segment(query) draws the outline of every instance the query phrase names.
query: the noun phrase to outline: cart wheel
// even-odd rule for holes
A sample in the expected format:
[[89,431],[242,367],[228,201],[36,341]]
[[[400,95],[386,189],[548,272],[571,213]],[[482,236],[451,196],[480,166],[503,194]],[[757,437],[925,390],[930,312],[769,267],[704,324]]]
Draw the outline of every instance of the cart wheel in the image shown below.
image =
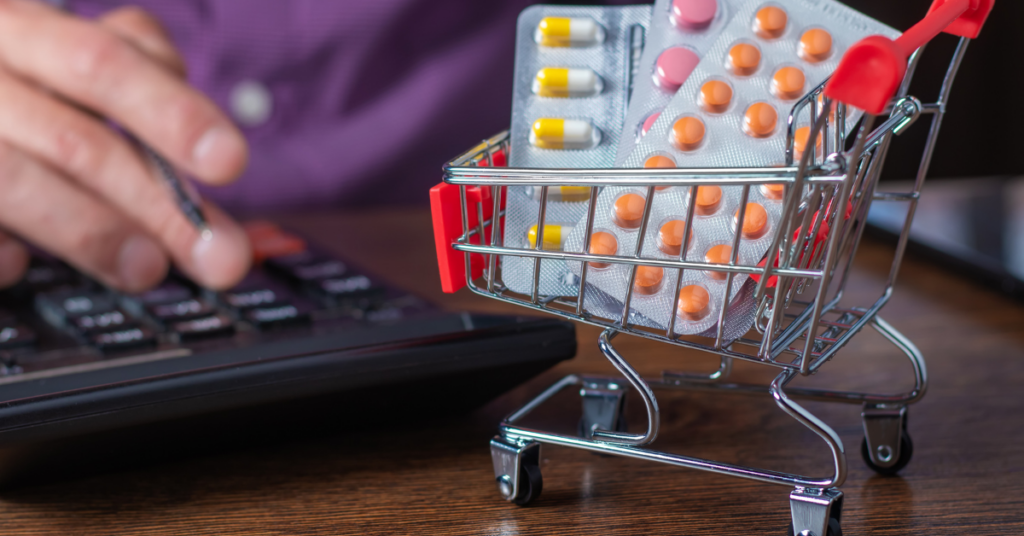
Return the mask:
[[513,502],[520,506],[525,506],[534,501],[541,495],[543,487],[542,473],[538,465],[525,463],[521,466],[519,481],[519,492]]
[[901,432],[900,454],[899,459],[892,465],[888,467],[880,467],[873,463],[870,456],[867,443],[866,438],[862,440],[861,453],[866,464],[873,470],[880,475],[891,476],[895,475],[907,465],[911,459],[913,454],[913,444],[909,434],[905,429]]
[[[842,532],[841,525],[839,520],[835,518],[830,518],[828,525],[828,532],[827,536],[842,536]],[[788,529],[787,536],[796,536],[794,527],[791,521]]]

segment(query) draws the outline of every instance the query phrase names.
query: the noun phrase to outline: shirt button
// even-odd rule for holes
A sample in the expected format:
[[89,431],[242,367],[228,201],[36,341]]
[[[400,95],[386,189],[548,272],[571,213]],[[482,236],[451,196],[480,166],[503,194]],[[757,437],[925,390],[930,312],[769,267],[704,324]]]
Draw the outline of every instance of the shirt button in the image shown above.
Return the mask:
[[257,127],[265,123],[272,116],[274,104],[272,95],[266,86],[256,81],[247,80],[240,82],[232,89],[229,99],[231,113],[239,124],[246,127]]

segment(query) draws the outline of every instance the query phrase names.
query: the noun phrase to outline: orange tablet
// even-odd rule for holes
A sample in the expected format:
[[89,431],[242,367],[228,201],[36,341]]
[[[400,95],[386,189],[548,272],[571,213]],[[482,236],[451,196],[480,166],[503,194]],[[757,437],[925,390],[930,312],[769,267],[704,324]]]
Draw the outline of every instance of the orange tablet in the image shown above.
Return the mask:
[[[590,254],[606,256],[617,255],[618,243],[614,234],[606,231],[599,231],[592,234],[591,243],[589,251]],[[600,269],[610,267],[610,263],[602,263],[592,262],[588,264],[594,268]]]
[[[758,239],[765,235],[768,229],[768,217],[765,208],[760,204],[751,202],[747,204],[744,219],[742,231],[742,237],[749,239]],[[734,218],[734,222],[738,222],[739,216],[738,210]]]
[[669,157],[661,155],[655,155],[648,158],[645,162],[644,167],[649,169],[654,168],[675,168],[676,166],[674,161]]
[[784,34],[788,23],[788,15],[782,8],[768,5],[762,8],[757,12],[754,24],[754,30],[757,35],[766,39],[772,39],[777,38]]
[[667,255],[678,256],[682,253],[682,246],[684,234],[686,234],[687,248],[692,240],[692,233],[686,233],[686,228],[685,221],[680,219],[673,219],[663,223],[659,228],[658,241],[658,248]]
[[[730,245],[715,245],[707,251],[705,255],[705,262],[713,264],[727,264],[731,261],[732,249]],[[704,273],[714,280],[725,280],[728,276],[728,272],[708,271]]]
[[755,45],[747,43],[738,43],[731,48],[729,54],[729,65],[733,73],[739,76],[747,76],[754,73],[760,65],[761,59],[761,52]]
[[744,132],[753,137],[760,138],[770,137],[777,127],[778,115],[774,107],[769,104],[763,102],[759,102],[751,105],[745,113],[743,126]]
[[[797,129],[794,135],[794,158],[798,161],[806,150],[810,135],[810,126],[806,126]],[[822,138],[820,134],[816,141],[816,151],[820,151]]]
[[707,111],[713,113],[722,113],[727,109],[733,98],[733,91],[730,85],[724,81],[716,80],[710,80],[702,85],[700,98],[702,107]]
[[615,202],[613,208],[613,221],[620,227],[627,229],[636,229],[640,227],[642,223],[646,200],[643,196],[635,193],[626,193],[618,198]]
[[702,216],[709,216],[715,214],[720,209],[723,195],[721,187],[715,186],[701,186],[697,189],[695,213]]
[[[647,159],[644,164],[644,168],[650,169],[659,168],[675,168],[676,166],[674,161],[669,157],[662,155],[654,155]],[[658,186],[654,188],[657,191],[662,191],[672,187],[670,186]]]
[[672,128],[672,140],[675,147],[683,151],[691,151],[697,149],[703,141],[705,136],[705,125],[699,118],[686,116],[679,119],[675,122]]
[[801,97],[804,93],[806,78],[804,72],[800,68],[792,66],[786,66],[777,70],[773,76],[771,87],[772,93],[779,98],[785,100],[792,100]]
[[684,287],[680,290],[677,310],[680,317],[686,320],[694,321],[698,321],[706,317],[710,312],[710,294],[705,288],[699,285],[689,285]]
[[651,295],[655,294],[661,289],[664,278],[664,271],[661,267],[643,266],[638,266],[636,272],[636,276],[633,288],[638,293],[642,295]]
[[818,28],[813,28],[806,31],[801,37],[798,51],[798,55],[807,62],[815,63],[823,61],[831,55],[833,44],[832,36],[828,31]]
[[778,183],[774,184],[767,184],[761,185],[760,190],[761,192],[766,198],[774,200],[781,200],[784,196],[784,191],[785,185],[783,184]]

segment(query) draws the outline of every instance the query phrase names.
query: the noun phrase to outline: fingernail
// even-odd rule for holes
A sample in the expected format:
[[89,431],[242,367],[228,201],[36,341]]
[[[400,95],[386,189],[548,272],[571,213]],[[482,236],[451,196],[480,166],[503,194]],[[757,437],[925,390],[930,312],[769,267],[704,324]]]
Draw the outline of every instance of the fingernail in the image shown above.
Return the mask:
[[233,175],[239,171],[235,169],[244,152],[244,148],[236,134],[224,127],[213,127],[201,136],[193,150],[193,157],[196,164],[207,173],[219,176]]
[[167,262],[164,252],[152,239],[144,235],[133,235],[126,239],[121,246],[118,259],[118,273],[121,284],[127,291],[141,291],[154,285],[164,278],[167,270]]
[[213,223],[208,234],[199,237],[194,244],[192,251],[194,274],[203,286],[212,289],[221,289],[230,287],[244,276],[250,265],[251,252],[244,231],[236,225],[221,221]]

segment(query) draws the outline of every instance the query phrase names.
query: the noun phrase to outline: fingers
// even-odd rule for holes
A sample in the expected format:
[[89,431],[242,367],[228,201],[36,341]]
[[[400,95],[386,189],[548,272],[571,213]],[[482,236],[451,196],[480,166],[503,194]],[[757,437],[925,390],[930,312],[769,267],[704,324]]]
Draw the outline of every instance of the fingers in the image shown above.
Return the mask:
[[[214,229],[216,247],[197,254],[195,249],[203,246],[199,234],[181,212],[169,190],[142,156],[121,137],[95,119],[51,96],[35,91],[24,83],[0,72],[0,103],[7,104],[0,107],[0,139],[54,168],[64,176],[72,178],[104,200],[107,205],[126,217],[144,233],[157,239],[178,265],[198,282],[212,288],[229,286],[244,274],[249,262],[248,242],[239,226],[218,211]],[[243,255],[240,259],[230,260],[223,258],[230,254]],[[207,261],[209,256],[219,259],[215,262]],[[46,206],[37,199],[35,203]]]
[[200,239],[192,243],[191,262],[184,264],[185,270],[194,280],[202,282],[205,287],[217,290],[227,289],[238,283],[249,271],[253,254],[247,236],[242,228],[217,207],[209,203],[205,203],[203,208],[212,232],[212,238],[208,240]]
[[0,224],[62,258],[107,285],[131,292],[141,291],[161,281],[166,275],[169,261],[160,246],[138,227],[91,195],[62,178],[54,171],[6,143],[0,143],[0,185],[6,195],[0,196]]
[[8,0],[0,3],[0,61],[15,73],[44,86],[115,121],[148,143],[179,167],[210,184],[222,184],[236,178],[245,167],[248,156],[245,140],[233,124],[211,101],[111,31],[28,0]]
[[4,232],[0,231],[0,289],[9,287],[21,280],[28,266],[30,258],[27,249],[19,242]]
[[113,10],[96,20],[100,25],[134,45],[142,52],[167,68],[180,78],[184,78],[186,74],[186,65],[184,60],[159,21],[142,9],[136,6],[126,6]]

